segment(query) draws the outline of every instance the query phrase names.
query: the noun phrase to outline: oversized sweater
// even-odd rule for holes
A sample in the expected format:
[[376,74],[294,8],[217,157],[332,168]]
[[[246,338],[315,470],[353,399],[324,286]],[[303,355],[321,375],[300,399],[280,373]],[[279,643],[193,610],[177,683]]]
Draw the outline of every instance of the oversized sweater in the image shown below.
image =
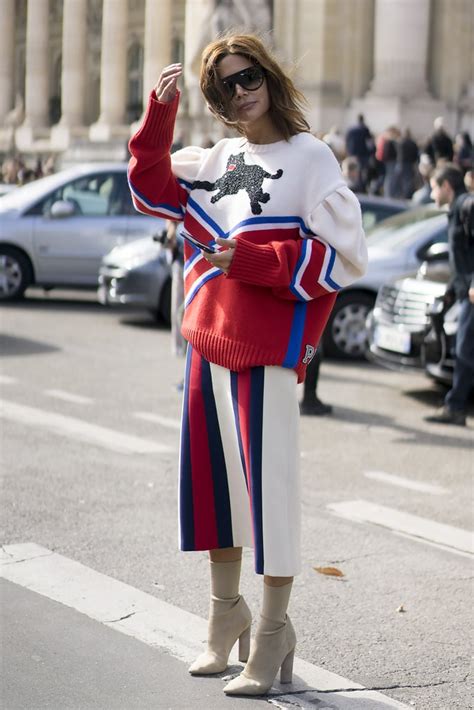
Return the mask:
[[237,244],[228,274],[211,265],[192,245],[185,243],[185,312],[181,332],[195,349],[209,361],[235,371],[261,365],[280,366],[295,369],[300,382],[317,346],[339,290],[364,274],[366,267],[367,253],[358,200],[345,184],[336,160],[328,146],[308,133],[300,133],[289,139],[269,144],[252,144],[242,137],[225,139],[208,149],[192,146],[170,154],[179,94],[168,104],[158,102],[152,92],[142,126],[130,142],[129,184],[136,209],[146,214],[184,221],[184,228],[200,240],[213,244],[216,237],[236,239]]

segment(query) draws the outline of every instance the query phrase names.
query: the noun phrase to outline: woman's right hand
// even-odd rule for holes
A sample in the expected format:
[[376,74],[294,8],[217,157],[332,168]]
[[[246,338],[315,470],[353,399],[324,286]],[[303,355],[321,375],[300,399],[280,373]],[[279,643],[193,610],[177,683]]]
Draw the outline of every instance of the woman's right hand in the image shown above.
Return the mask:
[[178,63],[167,66],[163,69],[157,84],[154,88],[158,101],[165,103],[171,102],[175,97],[177,90],[177,80],[182,74],[182,65]]

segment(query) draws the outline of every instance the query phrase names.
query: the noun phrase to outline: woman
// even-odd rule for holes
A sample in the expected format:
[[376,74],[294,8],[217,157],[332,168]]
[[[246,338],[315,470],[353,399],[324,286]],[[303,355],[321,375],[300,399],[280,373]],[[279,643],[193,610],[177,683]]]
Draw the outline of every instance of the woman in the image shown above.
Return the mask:
[[[225,694],[259,695],[268,691],[280,667],[282,682],[291,682],[296,635],[286,613],[294,575],[300,572],[300,521],[297,382],[303,380],[339,289],[364,274],[367,257],[359,204],[345,184],[330,147],[312,136],[300,107],[303,98],[258,38],[251,35],[231,35],[213,42],[203,51],[200,78],[202,92],[211,112],[224,124],[235,129],[241,137],[220,140],[212,149],[190,147],[169,155],[179,98],[177,82],[183,71],[178,63],[165,68],[151,96],[143,125],[131,141],[130,186],[137,210],[184,221],[184,230],[217,250],[212,254],[185,244],[185,312],[182,330],[188,344],[181,440],[180,481],[181,550],[210,550],[211,591],[208,648],[190,667],[191,674],[221,673],[226,667],[231,649],[239,638],[239,660],[248,661],[243,672],[224,687]],[[256,573],[264,575],[263,607],[249,659],[251,614],[239,590],[242,546],[254,547]]]

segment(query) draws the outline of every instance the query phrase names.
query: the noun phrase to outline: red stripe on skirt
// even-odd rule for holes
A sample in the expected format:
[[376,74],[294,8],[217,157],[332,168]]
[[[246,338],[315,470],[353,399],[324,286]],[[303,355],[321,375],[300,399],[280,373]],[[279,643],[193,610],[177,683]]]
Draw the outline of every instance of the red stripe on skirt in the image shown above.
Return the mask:
[[191,475],[192,479],[194,522],[195,549],[214,549],[218,547],[218,542],[214,495],[211,463],[209,451],[209,444],[204,403],[201,387],[201,357],[193,350],[192,355],[189,382],[189,412],[193,414],[189,418],[190,446],[192,466]]

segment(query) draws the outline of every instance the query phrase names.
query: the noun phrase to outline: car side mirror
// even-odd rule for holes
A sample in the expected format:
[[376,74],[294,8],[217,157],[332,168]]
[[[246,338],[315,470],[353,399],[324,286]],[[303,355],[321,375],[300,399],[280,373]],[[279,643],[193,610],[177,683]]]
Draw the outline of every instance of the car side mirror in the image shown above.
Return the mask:
[[447,243],[442,242],[438,242],[433,244],[427,249],[422,258],[425,262],[431,263],[449,260],[449,247]]
[[69,218],[75,215],[76,211],[75,205],[71,202],[67,200],[58,200],[53,203],[50,209],[49,216],[54,219],[60,219]]

